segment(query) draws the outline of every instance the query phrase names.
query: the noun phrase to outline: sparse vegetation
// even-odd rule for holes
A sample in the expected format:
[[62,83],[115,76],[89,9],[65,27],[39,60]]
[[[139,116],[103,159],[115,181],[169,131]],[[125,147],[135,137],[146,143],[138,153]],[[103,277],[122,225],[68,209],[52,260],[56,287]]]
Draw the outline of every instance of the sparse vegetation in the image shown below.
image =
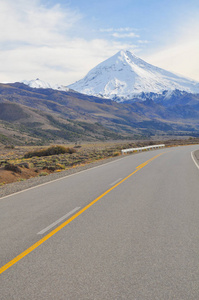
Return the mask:
[[70,154],[74,153],[77,151],[73,148],[67,148],[63,146],[52,146],[46,149],[43,149],[29,152],[24,155],[24,158],[30,158],[35,156],[39,157],[44,156],[49,156],[63,154],[67,153]]

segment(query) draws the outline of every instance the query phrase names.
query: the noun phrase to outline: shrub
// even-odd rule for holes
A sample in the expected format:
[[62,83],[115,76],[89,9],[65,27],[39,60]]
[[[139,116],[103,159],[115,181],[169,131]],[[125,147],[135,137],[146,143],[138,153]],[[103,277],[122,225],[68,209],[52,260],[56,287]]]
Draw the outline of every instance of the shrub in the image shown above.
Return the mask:
[[65,169],[65,166],[61,164],[57,163],[56,166],[57,169]]
[[43,172],[39,173],[39,176],[47,176],[49,174],[46,172]]
[[113,157],[119,156],[121,154],[118,152],[114,152],[113,155]]
[[31,164],[26,162],[22,162],[17,165],[23,168],[30,169]]
[[73,148],[67,148],[63,146],[51,146],[51,147],[44,149],[33,151],[29,152],[24,155],[24,158],[30,158],[36,156],[40,157],[43,156],[47,156],[63,154],[67,153],[70,154],[74,153],[77,151]]
[[4,168],[6,170],[7,170],[17,173],[22,173],[21,168],[20,170],[19,166],[13,164],[7,163]]
[[13,145],[6,145],[5,148],[8,149],[14,149],[16,147]]

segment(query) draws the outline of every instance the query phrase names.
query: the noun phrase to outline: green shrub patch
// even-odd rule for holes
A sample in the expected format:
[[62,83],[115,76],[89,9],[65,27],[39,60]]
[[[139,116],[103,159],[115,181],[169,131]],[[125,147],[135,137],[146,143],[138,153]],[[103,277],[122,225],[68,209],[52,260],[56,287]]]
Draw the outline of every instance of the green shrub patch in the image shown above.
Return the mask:
[[24,158],[30,158],[35,156],[39,157],[46,156],[56,155],[69,153],[68,154],[76,153],[75,152],[77,151],[73,148],[67,148],[63,146],[51,146],[51,147],[44,149],[33,151],[25,153]]

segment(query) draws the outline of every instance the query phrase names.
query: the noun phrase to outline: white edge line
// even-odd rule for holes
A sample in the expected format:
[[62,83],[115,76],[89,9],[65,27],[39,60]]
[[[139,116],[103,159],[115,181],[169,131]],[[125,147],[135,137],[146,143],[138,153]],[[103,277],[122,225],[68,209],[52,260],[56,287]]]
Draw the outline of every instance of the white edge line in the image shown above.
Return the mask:
[[191,152],[191,156],[193,161],[198,169],[199,169],[199,166],[194,156],[194,152],[198,150],[195,150]]
[[43,234],[50,229],[65,219],[74,213],[82,207],[77,207],[75,208],[65,215],[57,220],[57,221],[54,222],[36,234],[40,235]]
[[121,180],[123,179],[121,178],[118,179],[109,185],[111,186],[115,185],[117,183]]
[[[41,184],[37,185],[34,186],[17,192],[1,197],[0,196],[0,200],[16,195],[27,191],[30,190],[37,188],[41,186],[43,186],[57,181],[65,179],[65,178],[73,176],[90,170],[93,169],[97,168],[102,167],[109,164],[114,163],[120,160],[129,158],[129,156],[125,156],[118,159],[107,163],[101,164],[101,165],[89,168],[88,169],[73,173],[74,174],[67,175],[60,178],[55,179]],[[140,155],[142,153],[141,151]],[[162,149],[157,149],[160,150]]]

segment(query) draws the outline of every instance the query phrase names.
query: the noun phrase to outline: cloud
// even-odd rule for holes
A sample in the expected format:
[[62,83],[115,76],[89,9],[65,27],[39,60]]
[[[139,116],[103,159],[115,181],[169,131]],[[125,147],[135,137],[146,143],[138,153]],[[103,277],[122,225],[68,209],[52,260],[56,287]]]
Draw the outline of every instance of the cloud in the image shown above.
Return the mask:
[[140,44],[149,44],[151,42],[147,40],[138,40],[137,42]]
[[116,29],[112,28],[102,28],[98,30],[101,32],[129,32],[134,31],[134,29],[129,27],[122,27],[120,28],[114,28]]
[[[91,39],[81,38],[71,33],[78,32],[83,18],[79,12],[72,10],[68,7],[62,7],[59,5],[49,7],[42,5],[41,0],[31,0],[33,1],[21,0],[16,1],[10,0],[1,0],[0,5],[0,26],[5,29],[0,31],[0,82],[11,82],[20,81],[25,79],[30,80],[38,77],[39,78],[53,84],[57,83],[67,85],[83,77],[94,66],[122,49],[128,48],[136,52],[138,50],[136,45],[131,44],[104,38],[98,39],[99,38]],[[128,32],[128,28],[124,29],[120,28],[120,32],[124,31]]]
[[20,0],[16,1],[8,0],[1,0],[0,8],[0,22],[1,28],[5,29],[0,31],[0,41],[9,43],[11,41],[17,43],[39,45],[44,44],[51,45],[63,41],[63,32],[70,29],[73,24],[79,20],[80,16],[75,12],[68,9],[63,11],[60,6],[56,5],[50,8],[41,5],[40,1],[34,0],[30,1]]
[[[104,33],[106,37],[107,35],[109,39],[112,38],[114,38],[115,41],[116,39],[119,41],[121,39],[128,41],[130,39],[135,38],[133,39],[140,38],[140,35],[134,32],[138,32],[138,30],[130,27],[121,27],[119,28],[103,28],[99,29],[99,32]],[[135,42],[138,42],[136,43],[141,45],[142,43],[143,45],[147,42],[145,41],[140,40]]]
[[128,33],[118,33],[116,32],[112,34],[113,37],[118,38],[135,38],[140,36],[132,32]]
[[102,28],[98,30],[100,31],[98,32],[107,32],[107,33],[115,31],[113,28]]
[[137,34],[133,32],[137,30],[132,29],[134,28],[126,27],[123,27],[119,28],[103,28],[99,29],[99,32],[105,33],[110,35],[111,36],[115,38],[121,39],[122,37],[122,39],[127,38],[137,38],[141,37]]

